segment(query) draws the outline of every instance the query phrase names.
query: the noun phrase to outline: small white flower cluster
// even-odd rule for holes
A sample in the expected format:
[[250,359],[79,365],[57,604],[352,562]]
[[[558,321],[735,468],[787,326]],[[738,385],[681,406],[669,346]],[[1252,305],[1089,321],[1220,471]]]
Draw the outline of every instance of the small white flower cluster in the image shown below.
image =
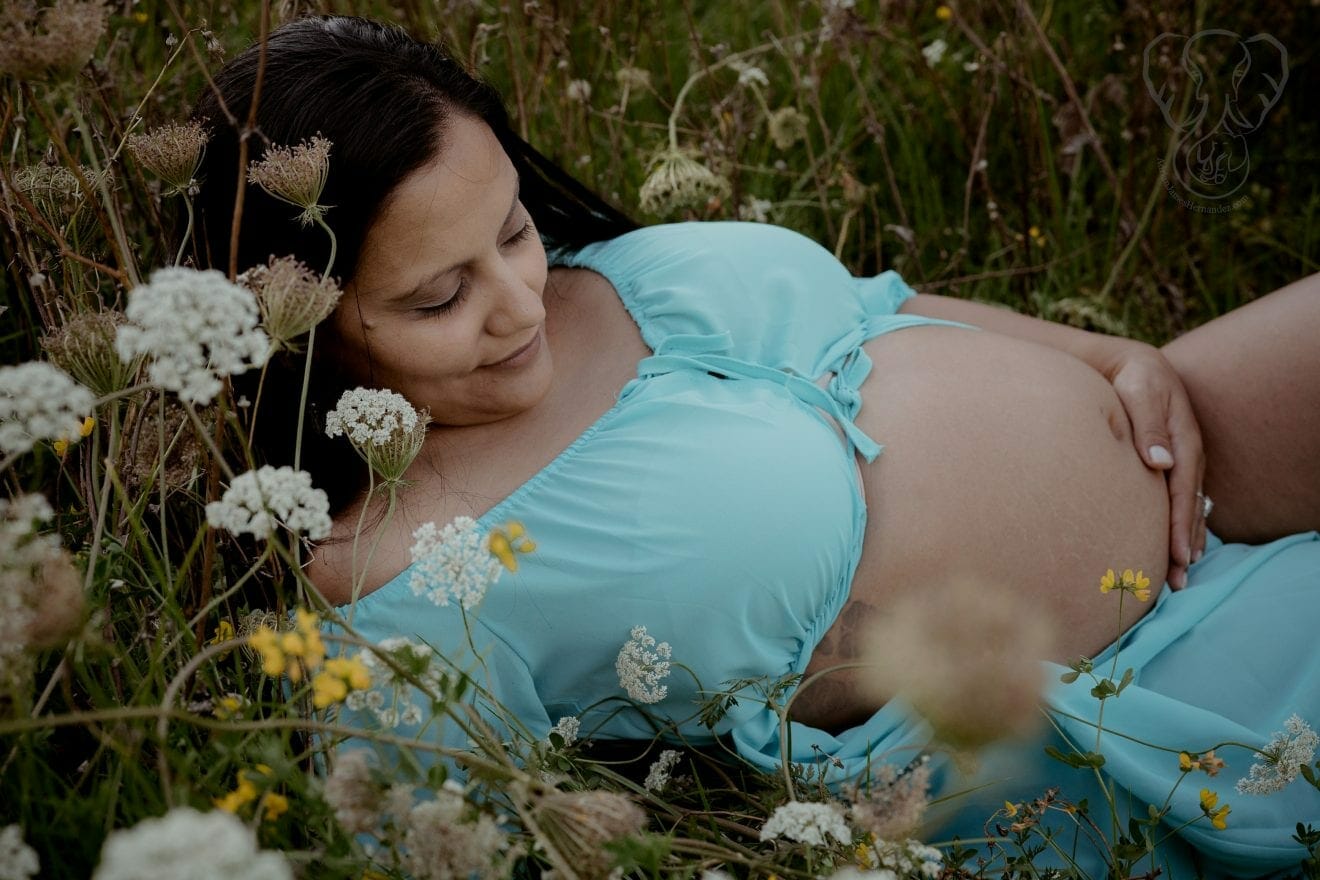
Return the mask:
[[11,669],[27,643],[27,634],[34,618],[41,581],[37,575],[45,565],[61,558],[61,546],[57,534],[36,534],[34,526],[52,519],[53,511],[43,495],[27,494],[11,499],[0,498],[0,686],[20,672],[23,664]]
[[37,874],[41,867],[37,853],[26,844],[21,826],[14,824],[0,830],[0,880],[27,880]]
[[1239,793],[1262,795],[1279,791],[1296,778],[1302,765],[1308,765],[1313,761],[1317,748],[1320,744],[1320,736],[1299,716],[1294,714],[1285,721],[1285,731],[1274,733],[1271,740],[1263,749],[1266,759],[1251,766],[1248,776],[1238,780],[1235,787]]
[[470,610],[482,600],[488,588],[498,582],[503,570],[498,558],[490,552],[487,536],[479,531],[477,522],[470,517],[460,515],[439,531],[434,522],[425,523],[413,532],[415,542],[410,551],[414,566],[410,575],[410,588],[415,595],[426,595],[438,606],[447,606],[451,600],[458,602],[464,610]]
[[573,79],[568,82],[565,91],[566,98],[571,101],[585,104],[589,102],[592,94],[592,89],[591,85],[588,81],[581,79]]
[[181,399],[196,404],[208,404],[221,389],[220,377],[240,373],[264,363],[271,348],[268,338],[258,326],[259,309],[252,291],[231,282],[219,271],[173,267],[156,270],[148,283],[131,289],[126,314],[129,322],[117,329],[116,348],[122,361],[128,362],[141,355],[149,356],[148,374],[152,382],[177,393]]
[[464,817],[472,812],[458,785],[449,779],[436,793],[436,799],[419,803],[409,812],[403,844],[405,851],[405,869],[420,880],[462,880],[498,876],[495,856],[509,845],[506,835],[489,815],[478,813],[473,821]]
[[559,719],[549,732],[551,734],[558,734],[562,740],[565,747],[569,746],[577,741],[580,729],[580,720],[574,716],[564,716]]
[[882,870],[886,873],[896,872],[897,877],[934,879],[939,877],[943,869],[943,853],[914,839],[907,839],[900,841],[888,841],[876,839],[874,846],[865,849],[864,858],[869,868]]
[[401,394],[385,389],[370,389],[360,387],[343,392],[335,408],[327,414],[325,431],[330,438],[345,435],[357,447],[386,444],[396,432],[409,432],[414,429],[417,419],[416,410]]
[[740,220],[751,222],[766,223],[770,221],[769,212],[773,205],[771,201],[747,195],[739,206],[737,213]]
[[0,452],[11,454],[28,452],[38,440],[71,440],[78,437],[84,417],[90,413],[94,404],[93,394],[54,365],[39,360],[18,365],[0,367]]
[[760,841],[766,841],[780,837],[815,846],[828,846],[827,835],[835,838],[839,843],[848,844],[852,839],[852,833],[844,817],[842,808],[838,804],[792,801],[777,808],[760,832]]
[[355,749],[338,755],[333,768],[324,783],[324,798],[333,810],[337,819],[346,832],[354,834],[373,831],[379,822],[381,807],[381,792],[372,778],[366,749]]
[[851,866],[847,866],[829,875],[830,880],[902,880],[899,876],[892,871],[887,869],[877,870],[866,870]]
[[729,62],[729,66],[738,73],[738,85],[743,87],[755,84],[767,88],[769,84],[768,78],[764,71],[759,67],[751,65],[746,62],[738,60]]
[[229,880],[238,876],[248,880],[292,880],[293,872],[284,857],[275,851],[259,851],[255,833],[233,814],[220,810],[203,813],[186,806],[173,809],[163,817],[146,819],[130,829],[113,831],[106,840],[92,880],[177,880],[184,877],[194,880]]
[[220,500],[208,503],[206,507],[207,522],[214,527],[223,528],[237,535],[248,534],[264,538],[280,523],[296,533],[305,533],[313,540],[319,540],[329,535],[331,528],[328,497],[323,490],[313,487],[309,473],[287,466],[275,467],[264,465],[258,469],[236,476]]
[[620,685],[633,700],[642,703],[658,703],[668,695],[667,686],[660,682],[670,674],[671,647],[668,642],[657,643],[654,637],[649,635],[645,626],[632,627],[629,640],[622,647],[617,657],[615,666]]
[[[351,692],[345,699],[345,706],[354,711],[369,711],[384,730],[391,730],[402,724],[410,726],[420,725],[424,716],[423,709],[414,698],[427,699],[414,685],[403,679],[372,651],[362,650],[355,657],[367,667],[374,685],[368,690]],[[401,637],[391,637],[378,642],[378,648],[391,655],[395,662],[417,676],[421,683],[434,692],[441,693],[443,688],[443,673],[431,667],[435,655],[429,646]]]
[[672,769],[680,762],[682,755],[678,750],[664,750],[650,767],[644,782],[644,788],[649,791],[660,792],[669,784]]
[[937,38],[921,50],[924,57],[928,65],[932,67],[939,63],[944,56],[948,48],[947,44],[943,39]]

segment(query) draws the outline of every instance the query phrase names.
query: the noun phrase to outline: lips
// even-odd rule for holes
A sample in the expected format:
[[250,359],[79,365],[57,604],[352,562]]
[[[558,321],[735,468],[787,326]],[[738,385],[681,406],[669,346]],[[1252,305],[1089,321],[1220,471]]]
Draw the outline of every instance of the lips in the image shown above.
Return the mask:
[[539,327],[537,332],[529,342],[506,357],[490,365],[497,366],[515,358],[525,352],[536,342],[540,332]]

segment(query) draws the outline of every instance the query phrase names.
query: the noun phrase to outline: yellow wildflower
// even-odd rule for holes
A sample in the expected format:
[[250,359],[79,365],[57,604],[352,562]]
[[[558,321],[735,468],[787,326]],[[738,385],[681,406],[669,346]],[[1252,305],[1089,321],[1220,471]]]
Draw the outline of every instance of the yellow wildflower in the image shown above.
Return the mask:
[[1147,601],[1151,594],[1149,578],[1145,576],[1142,570],[1133,571],[1131,568],[1123,570],[1121,576],[1115,575],[1114,569],[1108,569],[1100,581],[1100,589],[1102,593],[1107,593],[1113,590],[1118,590],[1133,594],[1139,601]]
[[946,22],[952,20],[953,14],[952,9],[947,5],[940,5],[936,10],[935,14],[938,20]]
[[219,622],[214,635],[208,642],[209,645],[216,645],[235,638],[235,630],[233,625],[229,620],[225,619]]
[[336,657],[327,661],[324,667],[313,679],[313,703],[316,708],[325,708],[333,704],[343,701],[351,690],[365,690],[371,686],[370,672],[361,659]]
[[222,720],[227,720],[236,716],[247,705],[248,701],[240,695],[230,693],[215,700],[213,711],[216,717]]
[[261,654],[263,673],[273,677],[283,675],[287,662],[284,651],[279,647],[277,632],[262,623],[249,638],[249,645]]
[[1100,584],[1100,592],[1107,593],[1114,589],[1116,585],[1116,579],[1114,569],[1108,569],[1105,574],[1101,579]]
[[525,528],[520,521],[508,521],[503,528],[493,528],[488,539],[488,546],[491,553],[496,556],[504,567],[510,571],[517,572],[518,564],[515,553],[529,553],[535,550],[535,543],[526,536]]
[[1210,819],[1213,827],[1218,830],[1224,830],[1227,824],[1226,817],[1232,808],[1227,804],[1217,808],[1218,804],[1218,794],[1208,789],[1202,789],[1200,793],[1200,806],[1205,816]]
[[1200,806],[1202,810],[1208,814],[1216,806],[1218,799],[1217,793],[1207,788],[1203,788],[1200,792]]
[[347,697],[348,691],[347,682],[327,671],[323,671],[316,674],[312,681],[313,695],[313,705],[317,708],[325,708],[331,705],[342,701]]
[[258,808],[266,821],[274,822],[283,814],[288,811],[289,805],[287,797],[275,792],[267,792],[262,798]]
[[79,430],[80,437],[85,438],[91,434],[96,424],[96,419],[92,416],[86,416]]
[[1198,763],[1192,760],[1190,756],[1187,752],[1179,752],[1179,766],[1181,771],[1185,773],[1198,768]]
[[1231,807],[1226,804],[1216,811],[1209,815],[1213,827],[1217,830],[1225,830],[1227,825],[1226,816],[1231,811]]
[[[238,782],[235,790],[212,801],[218,809],[235,814],[258,798],[258,791],[251,771],[241,770],[238,775]],[[274,792],[265,792],[258,801],[257,808],[268,821],[273,821],[288,810],[289,804],[286,796]],[[273,775],[273,770],[266,764],[255,764],[254,769],[260,774],[269,777]]]
[[1019,809],[1017,805],[1009,801],[1005,801],[1003,809],[1005,816],[1011,818],[1016,816]]
[[58,439],[53,442],[52,446],[54,451],[61,459],[64,458],[67,453],[68,447],[68,441],[64,439]]

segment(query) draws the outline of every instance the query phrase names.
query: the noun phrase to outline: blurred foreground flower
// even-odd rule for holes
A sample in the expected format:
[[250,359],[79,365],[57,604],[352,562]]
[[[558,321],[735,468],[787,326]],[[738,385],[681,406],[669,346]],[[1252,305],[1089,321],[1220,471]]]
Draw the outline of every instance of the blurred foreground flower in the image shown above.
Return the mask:
[[488,540],[489,550],[508,571],[515,572],[519,569],[516,554],[532,553],[537,546],[526,534],[525,528],[521,522],[509,521],[502,527],[493,527],[489,535]]
[[422,723],[424,706],[430,711],[432,695],[443,699],[445,692],[445,675],[437,666],[435,654],[430,646],[401,637],[390,637],[379,642],[376,648],[415,679],[420,687],[393,669],[372,650],[361,650],[353,658],[366,669],[372,683],[371,690],[352,690],[343,700],[349,710],[371,713],[375,723],[387,731],[402,725],[416,726]]
[[130,829],[112,831],[104,843],[100,862],[91,880],[177,880],[184,877],[194,880],[229,880],[240,877],[244,880],[293,880],[293,871],[280,853],[259,850],[254,832],[235,816],[222,810],[203,813],[186,806],[173,809],[163,817],[146,819]]
[[269,765],[257,764],[254,768],[257,774],[245,769],[239,771],[237,788],[223,797],[214,799],[214,803],[217,808],[226,812],[237,815],[249,804],[257,802],[256,813],[261,815],[265,821],[275,821],[288,810],[288,802],[286,797],[273,791],[267,791],[259,795],[257,783],[261,782],[261,776],[269,777],[273,774]]
[[308,141],[289,147],[272,147],[266,150],[263,156],[249,164],[248,179],[276,198],[302,209],[298,219],[304,227],[320,220],[329,206],[320,206],[319,201],[328,176],[331,141],[316,135]]
[[9,0],[0,7],[0,74],[7,74],[21,80],[42,78],[48,75],[63,76],[75,73],[87,63],[106,28],[108,10],[101,0],[58,0],[51,6],[39,10],[31,0]]
[[214,527],[225,529],[236,535],[249,534],[266,539],[279,524],[296,533],[305,533],[313,540],[319,540],[329,535],[332,526],[327,495],[323,490],[313,487],[310,474],[287,466],[275,467],[264,465],[256,470],[237,475],[219,500],[206,504],[207,522]]
[[249,637],[249,644],[260,654],[264,674],[275,677],[287,674],[291,682],[297,683],[303,679],[305,674],[319,669],[324,661],[326,652],[319,628],[319,616],[302,608],[295,610],[295,627],[291,630],[276,630],[264,624],[259,625]]
[[622,647],[616,659],[616,671],[620,685],[634,701],[647,704],[661,702],[668,694],[667,686],[660,682],[670,674],[671,647],[668,642],[657,643],[654,637],[649,635],[645,626],[638,625],[632,628],[629,639]]
[[507,837],[494,820],[468,803],[458,785],[452,781],[446,781],[436,793],[435,799],[417,804],[408,814],[403,844],[405,851],[404,865],[406,870],[420,880],[458,880],[502,876],[504,866],[498,865],[495,857],[508,846]]
[[173,267],[156,270],[148,283],[131,289],[126,313],[129,323],[117,328],[116,350],[125,362],[144,354],[148,357],[148,374],[152,382],[179,394],[180,399],[196,404],[208,404],[222,388],[219,377],[240,373],[266,362],[270,341],[258,327],[258,307],[251,291],[230,282],[220,271]]
[[428,409],[416,410],[404,396],[387,389],[370,389],[359,387],[344,391],[336,405],[326,416],[325,431],[328,437],[346,436],[358,454],[386,484],[399,482],[420,451],[425,439],[429,413]]
[[470,610],[480,603],[488,588],[497,583],[504,569],[499,560],[490,550],[489,541],[480,533],[477,522],[470,517],[460,516],[439,530],[434,522],[425,523],[413,532],[414,543],[411,549],[411,556],[414,566],[410,574],[410,587],[414,595],[427,595],[437,606],[446,607],[452,599],[465,610]]
[[123,313],[115,311],[97,311],[72,316],[60,327],[46,334],[42,340],[42,346],[51,362],[66,372],[99,398],[129,388],[141,364],[141,358],[133,358],[126,362],[120,359],[116,351],[115,342],[118,329],[127,320]]
[[196,189],[195,175],[201,162],[208,135],[199,122],[191,121],[186,123],[169,123],[139,134],[130,135],[125,144],[138,163],[169,186],[164,195],[193,195]]
[[255,266],[238,277],[239,282],[255,293],[261,312],[263,329],[276,345],[286,349],[294,349],[293,340],[306,333],[331,314],[343,293],[333,280],[319,276],[291,257],[272,258],[266,265]]
[[928,758],[923,757],[920,762],[902,772],[892,764],[884,763],[877,768],[865,791],[854,787],[849,793],[851,819],[855,824],[878,840],[907,838],[917,830],[927,808],[931,773]]
[[915,590],[896,601],[867,633],[862,686],[873,698],[884,701],[901,694],[932,726],[937,739],[956,748],[973,748],[995,740],[1028,733],[1039,721],[1038,703],[1044,687],[1044,671],[1039,661],[1050,655],[1051,629],[1039,613],[1026,613],[1016,594],[994,583],[958,579],[927,590]]
[[36,442],[42,440],[69,440],[79,437],[85,416],[92,411],[94,400],[92,393],[54,365],[40,361],[32,361],[15,366],[0,366],[0,452],[11,454],[29,452]]
[[786,106],[776,110],[767,117],[767,124],[768,132],[772,140],[780,150],[786,150],[790,148],[798,141],[806,138],[808,130],[808,118],[793,106]]
[[82,578],[56,534],[37,532],[38,525],[52,519],[53,511],[43,495],[29,494],[10,499],[0,498],[0,690],[17,685],[27,669],[23,652],[30,648],[52,647],[61,643],[79,627],[84,611]]
[[333,810],[337,819],[346,832],[354,834],[374,831],[380,823],[383,795],[382,788],[372,776],[368,752],[362,748],[338,753],[333,768],[324,782],[324,798]]
[[731,186],[728,180],[716,174],[681,150],[667,147],[651,163],[651,171],[639,190],[639,204],[643,211],[656,215],[664,216],[684,208],[705,208],[712,199],[724,199],[730,194]]
[[1252,765],[1247,776],[1235,783],[1238,793],[1262,795],[1281,790],[1296,778],[1302,766],[1311,764],[1320,743],[1320,737],[1298,714],[1293,714],[1285,721],[1285,731],[1275,732],[1269,743],[1261,749],[1263,759]]
[[827,836],[833,837],[839,843],[848,844],[852,839],[852,833],[844,818],[842,809],[839,804],[792,801],[778,807],[760,831],[760,841],[766,841],[782,837],[795,841],[821,847],[828,845]]
[[613,875],[615,860],[604,844],[623,839],[640,832],[646,824],[646,816],[642,809],[627,796],[616,792],[594,790],[569,792],[553,791],[539,798],[535,806],[538,827],[547,844],[554,847],[584,880],[602,880]]
[[25,843],[21,826],[17,825],[9,825],[0,831],[0,879],[5,880],[28,880],[39,872],[40,866],[38,854]]

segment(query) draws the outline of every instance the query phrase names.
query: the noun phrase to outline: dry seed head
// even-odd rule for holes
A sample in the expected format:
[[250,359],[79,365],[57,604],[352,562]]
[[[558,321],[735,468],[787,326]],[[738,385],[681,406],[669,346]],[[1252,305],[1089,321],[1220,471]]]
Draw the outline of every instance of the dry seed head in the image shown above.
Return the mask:
[[651,74],[649,70],[635,67],[623,67],[615,72],[615,80],[618,85],[631,91],[640,91],[649,90],[651,86]]
[[538,822],[547,841],[585,878],[602,880],[610,875],[614,866],[612,857],[602,844],[641,832],[646,823],[646,815],[638,805],[625,795],[608,791],[554,792],[541,797],[536,805]]
[[58,77],[75,73],[87,63],[106,28],[107,9],[100,0],[56,0],[54,5],[40,10],[29,0],[23,2],[7,2],[0,6],[0,74],[9,74],[20,80],[42,79],[49,75]]
[[141,356],[125,364],[119,357],[115,347],[116,328],[126,322],[125,315],[116,311],[100,311],[75,315],[60,327],[43,337],[42,344],[50,360],[99,397],[123,390],[131,386],[141,364]]
[[938,740],[956,748],[973,748],[999,739],[1028,734],[1040,720],[1038,705],[1045,686],[1043,660],[1051,655],[1052,627],[1038,612],[1024,613],[1020,597],[999,583],[956,577],[951,580],[912,591],[893,604],[868,632],[860,686],[882,702],[900,694],[932,727]]
[[[88,201],[76,175],[68,168],[55,165],[35,164],[21,167],[15,174],[13,180],[15,188],[30,200],[46,222],[56,229],[64,229],[66,225],[89,213],[84,211]],[[95,186],[99,179],[87,166],[80,166],[80,171],[91,186]],[[21,216],[26,217],[26,212],[20,212]]]
[[342,295],[340,288],[330,279],[319,276],[292,257],[271,258],[268,264],[254,267],[241,275],[238,280],[255,293],[262,316],[262,327],[276,345],[293,350],[293,340],[306,333],[331,314]]
[[[164,425],[166,454],[163,475],[160,470],[159,439],[161,423],[155,402],[148,410],[142,410],[126,430],[126,442],[122,445],[120,467],[128,492],[134,496],[145,491],[155,493],[162,479],[167,492],[188,490],[201,475],[204,467],[204,447],[191,420],[182,405],[172,398],[166,398]],[[213,415],[204,411],[198,414],[201,421],[212,431]]]
[[210,136],[198,121],[183,124],[169,123],[144,133],[130,136],[127,141],[127,147],[138,163],[170,186],[167,194],[192,194],[195,190],[195,175],[202,158],[202,153]]
[[807,117],[794,107],[788,106],[779,109],[770,114],[767,120],[768,133],[777,147],[782,150],[786,150],[792,147],[797,141],[807,137],[808,125]]
[[272,147],[266,150],[263,157],[249,164],[248,179],[273,196],[303,209],[299,218],[302,225],[309,225],[322,217],[327,207],[318,204],[328,176],[331,141],[319,135],[291,147]]
[[726,198],[732,189],[729,181],[715,173],[682,151],[670,148],[662,151],[652,163],[653,169],[639,190],[639,204],[644,211],[657,215],[666,215],[684,208],[703,208],[713,199]]
[[29,647],[40,649],[60,646],[81,627],[85,606],[82,575],[75,566],[67,551],[61,549],[57,554],[43,561],[33,580],[33,604],[31,617],[27,620],[24,640]]

